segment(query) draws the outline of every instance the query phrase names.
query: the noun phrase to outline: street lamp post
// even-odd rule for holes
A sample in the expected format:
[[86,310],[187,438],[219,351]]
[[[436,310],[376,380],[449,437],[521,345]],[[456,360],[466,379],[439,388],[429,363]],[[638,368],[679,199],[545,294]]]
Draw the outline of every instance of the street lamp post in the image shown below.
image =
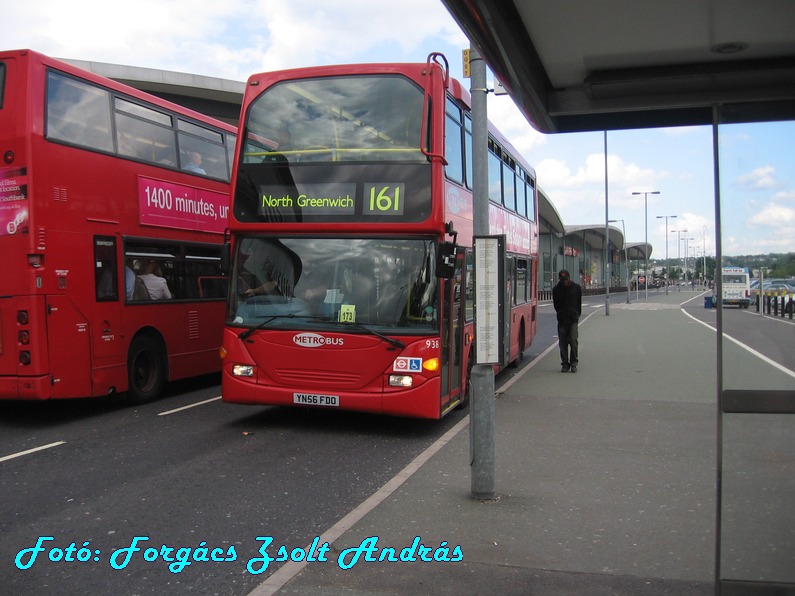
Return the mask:
[[[681,264],[681,234],[686,234],[688,230],[684,229],[682,230],[671,230],[671,233],[677,233],[677,261]],[[681,291],[681,286],[678,285],[678,291]],[[684,275],[684,269],[683,272]]]
[[645,207],[644,214],[645,229],[644,252],[645,300],[648,301],[648,203],[647,199],[649,194],[655,194],[659,195],[661,191],[644,191],[642,192],[632,192],[632,195],[644,195],[644,203]]
[[665,289],[666,296],[669,292],[669,272],[670,266],[668,258],[668,218],[677,218],[677,215],[670,215],[668,216],[656,216],[657,219],[665,218],[666,231],[665,235],[666,239],[666,254],[665,258],[666,264]]
[[708,284],[706,265],[706,256],[705,240],[703,241],[702,256],[703,260],[702,264],[703,278],[703,285],[707,288]]
[[627,247],[625,228],[625,224],[623,219],[615,219],[611,220],[608,220],[608,223],[613,223],[622,222],[623,245],[625,258],[625,263],[626,273],[625,277],[626,281],[626,289],[627,297],[626,301],[629,305],[630,301],[629,278],[629,269]]

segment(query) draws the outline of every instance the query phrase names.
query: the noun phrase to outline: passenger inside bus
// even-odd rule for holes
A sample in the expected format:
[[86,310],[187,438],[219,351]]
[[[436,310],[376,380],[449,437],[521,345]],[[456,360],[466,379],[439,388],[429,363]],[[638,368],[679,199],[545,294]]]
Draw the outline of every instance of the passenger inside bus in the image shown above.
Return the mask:
[[138,277],[145,285],[149,295],[150,299],[154,300],[165,299],[171,299],[172,295],[168,287],[168,285],[157,262],[153,260],[149,260],[146,266],[145,273]]
[[134,294],[136,275],[134,269],[134,264],[132,259],[127,259],[125,266],[125,289],[127,300],[132,300]]
[[202,157],[200,153],[196,151],[190,151],[188,153],[185,165],[183,167],[185,170],[201,174],[206,174],[206,171],[201,167],[202,163]]

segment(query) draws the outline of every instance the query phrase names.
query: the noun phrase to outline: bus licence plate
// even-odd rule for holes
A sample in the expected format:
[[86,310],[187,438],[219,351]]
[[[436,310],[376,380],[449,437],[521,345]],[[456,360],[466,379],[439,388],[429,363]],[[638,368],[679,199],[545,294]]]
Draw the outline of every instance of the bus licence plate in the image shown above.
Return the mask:
[[339,407],[339,396],[333,395],[314,394],[304,393],[294,393],[294,404],[299,405],[313,405],[331,407]]

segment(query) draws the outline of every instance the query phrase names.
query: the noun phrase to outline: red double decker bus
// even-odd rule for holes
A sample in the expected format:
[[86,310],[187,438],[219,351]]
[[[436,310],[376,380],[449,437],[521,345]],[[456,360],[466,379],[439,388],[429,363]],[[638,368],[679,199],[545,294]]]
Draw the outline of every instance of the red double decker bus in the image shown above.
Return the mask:
[[[470,97],[458,82],[449,78],[444,58],[433,54],[425,64],[387,64],[319,67],[253,75],[248,82],[243,108],[230,214],[231,250],[230,296],[223,344],[222,395],[225,402],[336,408],[411,417],[439,418],[468,400],[469,374],[474,356],[473,229]],[[529,346],[536,329],[537,196],[534,172],[495,128],[489,137],[490,228],[506,239],[510,313],[510,360],[517,361]],[[452,258],[441,255],[458,236]]]
[[137,403],[158,397],[166,381],[218,370],[227,288],[219,263],[227,217],[231,163],[236,137],[236,128],[29,50],[0,52],[0,250],[4,274],[0,278],[0,399],[39,399],[104,396],[125,391]]

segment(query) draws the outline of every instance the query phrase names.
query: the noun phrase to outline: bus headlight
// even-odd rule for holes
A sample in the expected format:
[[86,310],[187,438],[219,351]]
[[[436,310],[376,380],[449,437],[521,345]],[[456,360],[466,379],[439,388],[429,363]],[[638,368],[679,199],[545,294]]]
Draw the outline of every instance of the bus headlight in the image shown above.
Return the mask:
[[250,365],[235,364],[232,368],[232,376],[249,377],[254,377],[254,367]]
[[393,375],[395,374],[389,376],[388,382],[390,386],[407,388],[413,386],[413,379],[411,375]]

